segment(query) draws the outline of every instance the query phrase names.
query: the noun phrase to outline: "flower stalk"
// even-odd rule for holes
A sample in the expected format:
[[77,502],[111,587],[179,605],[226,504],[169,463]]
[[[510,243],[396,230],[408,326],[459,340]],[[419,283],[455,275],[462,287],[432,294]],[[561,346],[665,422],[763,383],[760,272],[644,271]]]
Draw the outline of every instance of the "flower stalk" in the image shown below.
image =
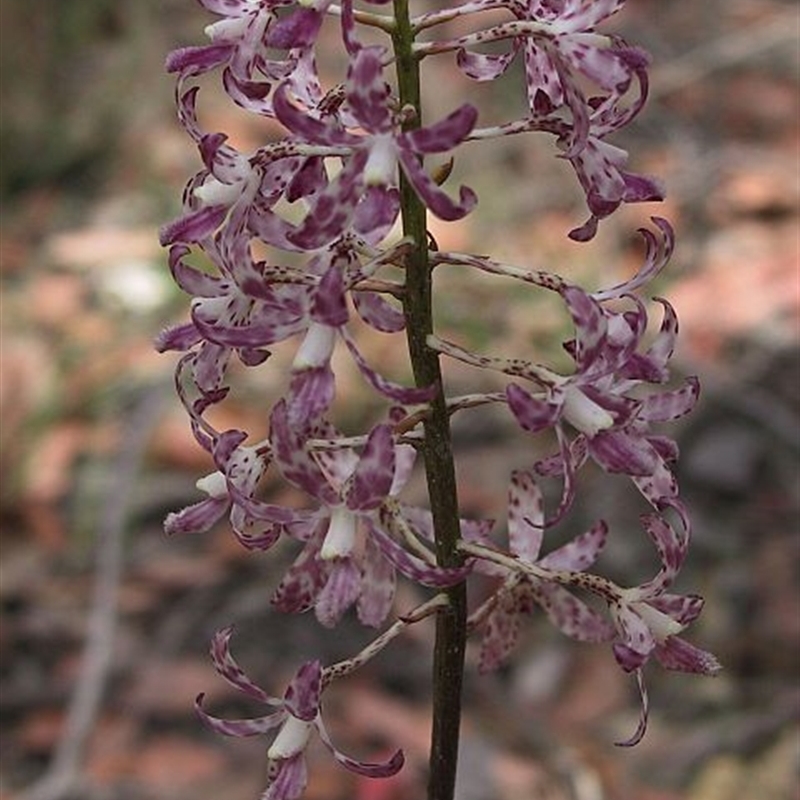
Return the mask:
[[[379,762],[355,760],[335,748],[322,717],[322,696],[329,685],[365,667],[413,623],[435,616],[428,800],[454,800],[467,636],[479,637],[477,672],[493,670],[510,658],[526,616],[539,610],[565,635],[580,641],[607,642],[620,668],[633,675],[641,697],[641,722],[624,745],[636,744],[645,734],[649,704],[643,669],[653,660],[670,669],[711,675],[720,668],[715,658],[679,635],[701,614],[702,598],[669,591],[687,555],[692,526],[673,471],[679,448],[655,427],[692,411],[700,389],[694,376],[671,388],[669,364],[679,329],[675,310],[660,298],[660,328],[652,337],[644,289],[665,268],[674,247],[674,231],[660,216],[642,231],[645,259],[634,277],[604,288],[584,289],[559,274],[474,254],[439,251],[427,228],[427,214],[452,222],[472,213],[479,199],[470,188],[444,189],[458,148],[513,136],[548,135],[584,190],[589,217],[567,234],[585,243],[621,204],[659,200],[664,194],[658,180],[626,171],[627,153],[608,140],[640,112],[646,99],[648,58],[641,50],[597,29],[625,0],[476,0],[413,16],[409,0],[341,0],[198,0],[220,19],[205,30],[211,43],[177,49],[166,60],[175,76],[178,120],[198,150],[203,167],[186,184],[181,215],[160,230],[174,282],[193,299],[188,320],[171,326],[156,338],[157,350],[179,352],[174,385],[196,441],[209,457],[209,471],[196,483],[202,499],[166,517],[167,534],[204,532],[224,519],[244,549],[264,552],[286,539],[295,559],[272,589],[271,606],[285,615],[310,612],[328,630],[350,615],[378,633],[362,651],[326,667],[315,657],[301,662],[281,697],[248,679],[231,654],[232,626],[216,632],[210,654],[217,673],[267,712],[251,719],[225,720],[197,700],[197,715],[213,732],[231,736],[269,736],[267,784],[261,800],[300,800],[308,781],[305,748],[317,737],[341,766],[366,778],[389,778],[404,766],[402,750]],[[439,264],[483,272],[533,293],[545,291],[558,296],[575,333],[561,345],[574,363],[567,371],[542,362],[540,353],[478,353],[436,334],[433,273]],[[510,464],[506,523],[461,517],[449,419],[487,405],[499,407],[527,438],[549,434],[557,452],[529,463]],[[548,550],[550,528],[569,517],[579,497],[577,474],[590,459],[608,475],[626,477],[647,509],[639,520],[661,563],[657,572],[623,588],[593,568],[608,538],[641,535],[601,518],[569,543]],[[524,83],[518,119],[488,121],[468,102],[432,122],[422,119],[421,63],[447,56],[470,81],[491,82],[522,60]],[[218,70],[230,100],[285,134],[248,154],[237,151],[223,131],[204,131],[197,111],[201,77]],[[217,429],[208,411],[237,393],[230,366],[273,372],[271,384],[286,388],[271,404],[266,430]],[[347,353],[383,410],[367,425],[338,428],[337,351]],[[400,385],[368,362],[353,332],[353,316],[383,336],[403,337],[415,385]],[[448,395],[443,368],[449,360],[506,377],[500,391]],[[318,35],[325,25],[336,25],[348,67],[340,82],[326,87],[316,68]],[[296,506],[273,504],[260,491],[267,472],[305,499]],[[426,473],[427,501],[415,506],[403,498],[418,456]],[[424,598],[411,612],[397,614],[395,596],[399,581],[410,582]],[[467,583],[477,573],[493,588],[477,608],[468,607]],[[436,38],[436,27],[466,17],[473,32],[458,38]],[[287,341],[296,348],[283,373],[270,358],[272,346]],[[555,509],[545,509],[543,481],[559,482],[562,494]],[[483,25],[483,10],[505,9],[512,19]],[[501,39],[506,49],[487,53],[482,45]],[[196,253],[211,267],[201,271],[191,264]]]
[[[402,173],[399,184],[403,233],[413,241],[413,247],[406,258],[406,277],[403,304],[409,353],[416,385],[438,387],[423,422],[425,434],[420,446],[423,459],[434,531],[437,562],[442,567],[460,567],[464,559],[458,548],[460,533],[456,480],[450,433],[450,418],[447,410],[438,353],[427,345],[427,337],[433,330],[432,289],[432,268],[429,257],[426,207]],[[437,614],[432,677],[432,725],[428,791],[428,800],[453,800],[458,760],[464,667],[467,633],[467,605],[466,582],[447,588],[448,606]],[[394,0],[396,26],[393,37],[400,108],[413,110],[405,124],[406,130],[420,127],[422,120],[419,59],[413,51],[414,37],[407,0]]]

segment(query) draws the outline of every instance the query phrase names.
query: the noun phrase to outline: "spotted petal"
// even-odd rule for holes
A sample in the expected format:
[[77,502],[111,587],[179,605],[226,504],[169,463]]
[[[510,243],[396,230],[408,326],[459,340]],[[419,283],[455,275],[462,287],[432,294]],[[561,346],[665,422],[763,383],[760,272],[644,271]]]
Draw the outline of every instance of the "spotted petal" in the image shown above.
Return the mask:
[[608,533],[608,525],[601,520],[584,533],[576,537],[566,544],[554,550],[538,562],[542,566],[550,569],[561,570],[584,571],[595,562],[606,542]]
[[316,725],[321,739],[335,758],[337,762],[350,771],[363,776],[373,778],[382,778],[389,777],[397,773],[403,766],[405,760],[402,750],[397,750],[388,760],[381,762],[365,762],[354,759],[340,752],[334,745],[321,719]]
[[377,628],[383,623],[390,611],[395,593],[396,583],[394,566],[383,556],[379,548],[372,539],[368,537],[365,548],[361,586],[361,593],[358,599],[357,606],[358,617],[360,622],[365,625]]
[[678,637],[673,636],[667,638],[664,642],[656,645],[654,655],[662,665],[668,669],[679,671],[709,675],[714,675],[721,670],[722,666],[715,656],[709,652],[701,649]]
[[674,420],[690,412],[696,404],[700,393],[700,387],[699,380],[694,376],[687,378],[683,386],[679,389],[672,391],[649,395],[643,400],[640,414],[642,419],[652,422],[661,422]]
[[417,155],[412,151],[403,149],[398,154],[403,170],[419,197],[436,216],[445,221],[452,221],[460,219],[467,215],[477,204],[477,195],[469,188],[464,186],[460,187],[458,201],[452,200],[448,194],[441,189],[419,163]]
[[242,719],[224,719],[211,714],[205,711],[201,705],[205,695],[201,693],[195,700],[195,710],[204,724],[213,731],[219,734],[235,737],[250,737],[264,734],[272,730],[285,721],[286,717],[286,712],[282,710],[258,717]]
[[562,413],[563,401],[551,393],[545,401],[536,398],[516,384],[511,383],[506,388],[506,396],[510,410],[511,410],[522,428],[532,433],[537,433],[555,425]]
[[445,568],[428,564],[411,554],[395,542],[377,526],[367,519],[371,536],[380,548],[383,555],[393,564],[395,568],[408,578],[425,586],[441,588],[454,585],[464,580],[471,570],[471,564],[458,568]]
[[544,498],[534,477],[529,473],[522,471],[513,471],[508,494],[508,525],[510,548],[511,552],[527,561],[534,562],[538,559],[543,537],[545,517],[544,512]]
[[322,669],[321,664],[317,659],[305,663],[299,668],[289,684],[284,695],[284,704],[286,708],[294,717],[307,722],[314,720],[319,712],[321,689],[321,679]]
[[329,570],[327,581],[318,594],[315,604],[315,614],[320,623],[326,627],[333,627],[341,618],[344,613],[357,599],[361,590],[361,572],[354,560],[350,558],[342,558],[333,561]]
[[270,705],[281,705],[281,701],[268,695],[265,691],[250,681],[233,657],[230,651],[229,642],[234,630],[233,626],[228,626],[216,632],[212,640],[211,649],[211,656],[216,671],[229,683],[237,689],[255,699]]
[[369,510],[377,508],[388,496],[392,485],[395,469],[395,448],[390,425],[377,425],[370,433],[357,466],[350,480],[346,493],[346,504],[352,510]]

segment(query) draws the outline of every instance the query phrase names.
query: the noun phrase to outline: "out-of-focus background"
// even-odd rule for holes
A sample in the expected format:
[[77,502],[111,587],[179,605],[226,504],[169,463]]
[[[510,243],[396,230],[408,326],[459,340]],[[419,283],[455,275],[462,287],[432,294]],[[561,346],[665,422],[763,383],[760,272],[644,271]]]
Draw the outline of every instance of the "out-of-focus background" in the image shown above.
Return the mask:
[[[160,526],[165,514],[199,498],[193,482],[211,467],[193,442],[170,385],[174,357],[155,355],[150,341],[163,325],[186,314],[186,299],[170,284],[156,226],[177,214],[181,185],[198,167],[197,154],[174,120],[171,79],[161,70],[168,49],[199,42],[211,17],[190,0],[5,2],[0,6],[2,339],[0,459],[0,799],[5,800],[244,800],[261,795],[265,743],[219,739],[200,727],[191,709],[194,696],[205,690],[214,709],[241,715],[261,710],[239,704],[213,672],[206,651],[213,630],[236,621],[235,653],[255,680],[278,692],[299,661],[319,655],[328,663],[362,646],[366,633],[346,623],[333,640],[310,618],[286,620],[271,613],[267,598],[291,555],[291,545],[265,557],[242,552],[223,525],[208,535],[167,541]],[[781,0],[630,1],[615,29],[653,53],[652,98],[647,110],[619,142],[630,150],[635,168],[665,176],[670,198],[658,207],[626,208],[605,223],[593,244],[576,245],[564,236],[585,214],[573,177],[545,139],[523,138],[472,150],[452,178],[476,187],[482,205],[459,225],[431,224],[441,248],[489,251],[499,258],[605,285],[634,269],[642,251],[635,230],[654,212],[672,219],[680,242],[671,271],[656,287],[675,304],[683,326],[675,370],[703,376],[703,401],[693,416],[669,429],[681,443],[680,480],[695,521],[695,546],[678,588],[703,593],[708,606],[689,638],[716,653],[726,668],[716,680],[648,671],[652,708],[650,733],[635,750],[613,747],[637,725],[637,694],[605,647],[579,646],[557,637],[539,617],[529,620],[514,663],[495,676],[467,679],[460,800],[797,800],[800,762],[800,485],[800,370],[798,366],[798,9]],[[313,749],[308,800],[420,800],[429,726],[427,676],[431,630],[424,624],[359,675],[336,687],[325,710],[335,737],[350,752],[368,756],[402,744],[410,762],[399,781],[358,783]],[[502,282],[444,273],[438,285],[441,331],[483,351],[523,354],[551,349],[559,310]],[[531,464],[532,448],[503,418],[482,415],[455,426],[463,504],[470,515],[501,515],[508,472]],[[585,482],[580,516],[606,515],[618,531],[609,562],[621,581],[642,580],[653,568],[652,553],[635,523],[642,506],[625,484],[592,476]],[[463,102],[465,92],[497,116],[514,113],[515,75],[485,92],[436,62],[425,85],[432,116]],[[210,91],[201,119],[208,130],[225,130],[243,150],[259,146],[264,130]],[[228,423],[263,434],[271,387],[258,371],[244,380]],[[378,335],[364,345],[371,360],[403,370],[399,344]],[[367,392],[345,376],[340,386],[352,419],[369,412]],[[463,389],[476,373],[454,368],[450,380]],[[416,598],[406,589],[397,602],[407,609]]]

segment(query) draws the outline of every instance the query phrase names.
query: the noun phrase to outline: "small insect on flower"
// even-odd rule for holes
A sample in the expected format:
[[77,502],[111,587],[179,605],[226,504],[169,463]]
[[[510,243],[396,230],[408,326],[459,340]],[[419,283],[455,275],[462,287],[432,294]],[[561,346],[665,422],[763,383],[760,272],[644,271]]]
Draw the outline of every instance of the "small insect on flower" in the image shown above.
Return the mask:
[[451,174],[454,166],[454,158],[450,157],[447,161],[435,167],[431,172],[431,177],[436,185],[441,186],[444,184]]

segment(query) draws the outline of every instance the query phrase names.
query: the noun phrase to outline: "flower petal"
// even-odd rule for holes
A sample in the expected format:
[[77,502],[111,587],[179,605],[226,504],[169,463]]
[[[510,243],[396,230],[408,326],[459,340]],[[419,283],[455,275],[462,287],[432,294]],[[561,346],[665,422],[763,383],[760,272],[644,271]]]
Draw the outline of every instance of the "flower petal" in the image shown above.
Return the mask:
[[545,518],[544,511],[544,499],[535,479],[530,473],[522,471],[513,471],[508,494],[508,528],[510,552],[530,562],[535,562],[538,558],[543,536]]
[[533,396],[517,384],[511,383],[506,388],[506,396],[509,407],[522,428],[532,433],[536,433],[554,426],[561,415],[564,396],[549,392],[546,400],[541,400]]
[[328,748],[338,763],[350,771],[371,778],[382,778],[389,777],[397,773],[403,766],[405,760],[402,750],[398,750],[386,761],[377,763],[360,761],[347,756],[336,749],[321,719],[317,722],[317,728],[321,739]]
[[532,581],[532,590],[537,603],[542,607],[553,625],[570,638],[585,642],[600,642],[609,641],[614,635],[614,627],[596,611],[565,588],[556,584]]
[[271,603],[280,611],[286,613],[303,613],[312,608],[319,593],[328,579],[327,564],[319,558],[319,552],[324,532],[327,528],[327,519],[318,529],[286,572],[271,598]]
[[639,690],[641,702],[641,709],[639,722],[636,730],[628,739],[614,743],[618,746],[623,747],[631,747],[637,745],[643,738],[646,732],[647,728],[649,713],[649,697],[644,679],[642,670],[637,668],[636,673],[637,685]]
[[607,321],[602,309],[597,301],[593,300],[591,296],[578,287],[571,286],[566,288],[562,294],[576,329],[576,342],[575,357],[579,370],[583,372],[590,367],[605,344],[607,332]]
[[403,134],[400,139],[401,145],[417,153],[428,154],[445,152],[452,149],[463,141],[473,128],[478,118],[478,110],[470,104],[464,104],[444,118],[432,124]]
[[674,420],[690,412],[697,402],[700,392],[699,380],[692,376],[686,379],[684,386],[677,390],[650,395],[643,400],[640,414],[641,418],[649,422],[661,422]]
[[406,150],[401,150],[398,155],[402,168],[417,194],[427,207],[439,218],[446,221],[453,221],[463,218],[476,206],[478,197],[470,187],[461,186],[459,190],[459,198],[458,202],[453,201],[448,194],[441,189],[419,163],[417,156],[413,152]]
[[379,548],[372,538],[367,538],[363,562],[363,572],[361,586],[361,593],[357,602],[357,609],[359,621],[365,625],[377,628],[383,623],[391,609],[395,593],[396,584],[395,569],[389,561],[384,558]]
[[370,433],[354,473],[350,479],[345,498],[347,506],[352,510],[369,510],[377,508],[388,496],[393,482],[395,467],[395,449],[391,427],[387,425],[377,425]]
[[307,785],[307,770],[304,752],[300,752],[289,758],[274,759],[269,762],[268,769],[269,785],[260,800],[299,800]]
[[518,49],[516,45],[511,52],[496,54],[487,54],[471,52],[464,49],[458,50],[456,61],[457,65],[462,72],[470,78],[477,81],[490,81],[496,79],[505,72],[516,54]]
[[595,562],[607,540],[608,528],[607,524],[601,520],[584,533],[578,536],[566,544],[552,551],[545,557],[539,560],[540,565],[549,569],[561,570],[584,571]]
[[361,573],[359,567],[352,558],[340,558],[331,562],[327,581],[318,594],[315,604],[315,613],[319,622],[326,627],[333,627],[338,623],[344,613],[357,599],[361,590]]
[[434,385],[427,387],[405,387],[388,380],[372,369],[360,353],[353,338],[346,329],[342,329],[341,334],[362,376],[381,394],[403,405],[412,405],[429,401],[436,393],[438,387]]
[[500,589],[497,596],[497,602],[487,619],[481,643],[478,670],[482,674],[495,670],[506,661],[516,645],[518,639],[520,624],[519,585],[509,589]]
[[214,635],[211,646],[211,656],[216,671],[229,683],[237,689],[255,699],[270,705],[282,705],[281,701],[268,695],[265,691],[250,681],[233,657],[230,651],[229,642],[235,628],[231,625],[217,631]]
[[270,441],[276,465],[287,480],[327,505],[334,505],[339,501],[338,494],[330,485],[316,462],[310,455],[305,446],[306,434],[291,426],[286,400],[281,400],[274,406],[271,417]]
[[208,713],[202,707],[202,702],[205,694],[199,694],[195,702],[195,710],[204,724],[216,733],[228,736],[239,737],[250,737],[264,734],[281,724],[286,718],[286,712],[282,710],[258,717],[243,719],[224,719]]
[[632,671],[643,665],[656,645],[654,636],[644,619],[623,602],[617,601],[609,604],[609,608],[621,640],[613,646],[615,656],[624,670]]
[[321,691],[321,680],[322,670],[321,663],[317,660],[312,660],[301,665],[289,684],[284,695],[284,703],[287,710],[295,717],[306,722],[310,722],[315,719],[319,711]]
[[723,667],[714,655],[693,645],[679,637],[671,636],[662,643],[656,645],[654,655],[661,664],[668,669],[685,672],[708,675],[717,674]]
[[364,321],[376,330],[384,332],[398,332],[405,328],[405,319],[401,311],[374,292],[358,291],[352,291],[351,295],[357,312]]
[[172,245],[177,242],[190,243],[199,242],[214,233],[224,221],[229,209],[228,205],[219,204],[206,206],[196,211],[192,211],[173,221],[162,226],[159,231],[159,241],[162,246]]
[[169,513],[164,522],[164,529],[167,534],[186,533],[201,533],[206,532],[212,528],[214,524],[222,518],[230,505],[230,501],[227,496],[222,498],[211,497],[189,506],[176,513]]
[[648,476],[653,474],[661,462],[660,458],[653,447],[644,437],[635,435],[621,430],[606,430],[589,439],[589,449],[592,456],[606,471],[613,473],[620,473],[636,476]]
[[370,534],[378,545],[384,557],[390,561],[396,569],[408,578],[425,586],[438,588],[452,586],[464,580],[471,570],[471,565],[467,565],[457,568],[445,568],[427,564],[420,559],[412,555],[394,541],[378,527],[368,520]]

